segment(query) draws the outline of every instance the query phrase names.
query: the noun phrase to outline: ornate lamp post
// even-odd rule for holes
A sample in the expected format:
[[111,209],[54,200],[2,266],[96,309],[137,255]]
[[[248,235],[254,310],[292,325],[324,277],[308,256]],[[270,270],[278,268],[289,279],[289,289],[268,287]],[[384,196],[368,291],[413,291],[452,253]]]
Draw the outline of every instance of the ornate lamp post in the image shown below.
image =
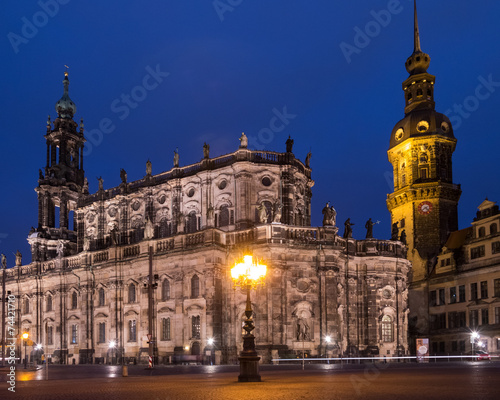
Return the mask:
[[22,335],[22,337],[24,340],[25,357],[24,362],[24,369],[27,369],[27,352],[26,348],[27,344],[27,339],[28,341],[29,336],[28,332],[24,332]]
[[240,374],[238,378],[238,382],[261,382],[258,363],[260,359],[255,349],[255,337],[252,333],[255,327],[253,323],[250,296],[250,291],[252,287],[256,287],[260,284],[263,284],[267,269],[266,265],[261,264],[254,262],[251,255],[245,255],[242,262],[236,263],[231,270],[231,275],[235,286],[246,287],[247,292],[247,296],[245,314],[246,318],[244,328],[246,333],[243,337],[243,349],[238,359],[240,363]]

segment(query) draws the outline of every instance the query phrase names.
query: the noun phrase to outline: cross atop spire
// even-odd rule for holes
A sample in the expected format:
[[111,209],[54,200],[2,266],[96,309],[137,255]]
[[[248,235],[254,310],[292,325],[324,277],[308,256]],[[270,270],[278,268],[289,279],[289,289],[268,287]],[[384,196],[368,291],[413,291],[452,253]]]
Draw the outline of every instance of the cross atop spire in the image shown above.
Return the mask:
[[412,75],[420,74],[426,72],[429,66],[430,62],[430,58],[428,54],[422,52],[420,44],[420,39],[418,23],[417,10],[416,0],[414,0],[414,49],[412,54],[407,60],[405,65],[408,72]]
[[416,0],[414,0],[414,53],[421,52],[420,42],[419,29],[418,24],[417,9]]

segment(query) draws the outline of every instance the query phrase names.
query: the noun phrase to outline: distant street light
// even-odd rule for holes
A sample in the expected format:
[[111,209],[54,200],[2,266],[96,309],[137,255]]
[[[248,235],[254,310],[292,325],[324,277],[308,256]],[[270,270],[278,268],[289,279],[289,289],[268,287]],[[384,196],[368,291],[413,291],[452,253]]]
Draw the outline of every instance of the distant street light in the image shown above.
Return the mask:
[[476,338],[477,340],[479,338],[479,334],[475,331],[471,333],[471,337],[472,353],[473,357],[475,354],[475,346]]
[[246,288],[247,296],[245,314],[246,317],[244,329],[246,333],[243,337],[243,349],[238,359],[240,363],[240,374],[238,378],[238,382],[261,382],[258,363],[260,358],[257,354],[255,347],[255,336],[251,333],[255,328],[253,323],[250,296],[250,291],[252,287],[256,287],[260,284],[264,284],[264,279],[266,274],[267,266],[253,261],[252,255],[245,255],[242,262],[236,263],[231,269],[231,275],[235,286],[240,286]]

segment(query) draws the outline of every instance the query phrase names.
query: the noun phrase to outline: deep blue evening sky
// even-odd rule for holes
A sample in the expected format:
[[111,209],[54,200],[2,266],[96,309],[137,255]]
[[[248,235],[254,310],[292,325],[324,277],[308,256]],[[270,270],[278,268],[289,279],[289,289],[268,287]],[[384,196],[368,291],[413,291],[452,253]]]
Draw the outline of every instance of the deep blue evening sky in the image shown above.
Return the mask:
[[[126,169],[129,181],[144,177],[146,159],[152,160],[153,174],[171,169],[173,150],[178,146],[181,166],[200,161],[205,140],[211,147],[211,157],[235,151],[241,131],[256,139],[250,147],[284,152],[288,134],[295,140],[294,153],[302,161],[311,148],[313,175],[313,225],[321,225],[321,210],[328,199],[337,210],[339,226],[349,216],[354,223],[354,238],[364,238],[364,223],[369,217],[382,222],[373,230],[376,238],[390,237],[390,216],[385,204],[386,194],[392,191],[392,169],[386,153],[392,128],[404,115],[404,100],[401,84],[408,76],[403,63],[413,50],[413,2],[408,0],[363,0],[345,1],[323,0],[156,0],[131,1],[117,0],[46,0],[4,2],[0,22],[3,85],[1,89],[1,145],[0,251],[7,254],[10,267],[17,248],[25,255],[24,264],[30,260],[26,237],[31,226],[38,224],[36,192],[38,169],[45,166],[46,148],[44,138],[47,114],[55,119],[54,103],[62,96],[64,64],[69,65],[70,96],[77,106],[77,121],[83,116],[89,145],[84,164],[91,192],[97,191],[97,177],[102,175],[105,189],[120,184],[119,168]],[[458,142],[454,157],[454,183],[461,183],[463,192],[459,208],[460,228],[468,227],[484,197],[500,202],[499,168],[500,52],[500,2],[494,0],[471,1],[467,0],[418,1],[422,49],[432,57],[429,73],[436,75],[435,97],[437,110],[450,115]],[[269,135],[269,124],[276,111],[292,114],[283,130]],[[471,110],[461,116],[453,109],[456,103]],[[126,104],[121,96],[133,95],[139,101]],[[157,80],[146,78],[150,70],[160,70]],[[476,95],[476,88],[484,81],[494,81],[485,88]],[[99,124],[113,132],[103,134],[100,144]],[[371,37],[359,38],[358,30],[370,32]]]

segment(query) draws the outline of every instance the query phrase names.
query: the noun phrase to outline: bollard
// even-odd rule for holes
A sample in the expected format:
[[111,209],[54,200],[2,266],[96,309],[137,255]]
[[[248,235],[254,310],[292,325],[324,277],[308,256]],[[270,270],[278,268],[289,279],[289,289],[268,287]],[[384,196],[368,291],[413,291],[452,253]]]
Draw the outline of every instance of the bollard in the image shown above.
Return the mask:
[[123,365],[122,368],[122,376],[124,377],[128,377],[128,367],[127,365]]

